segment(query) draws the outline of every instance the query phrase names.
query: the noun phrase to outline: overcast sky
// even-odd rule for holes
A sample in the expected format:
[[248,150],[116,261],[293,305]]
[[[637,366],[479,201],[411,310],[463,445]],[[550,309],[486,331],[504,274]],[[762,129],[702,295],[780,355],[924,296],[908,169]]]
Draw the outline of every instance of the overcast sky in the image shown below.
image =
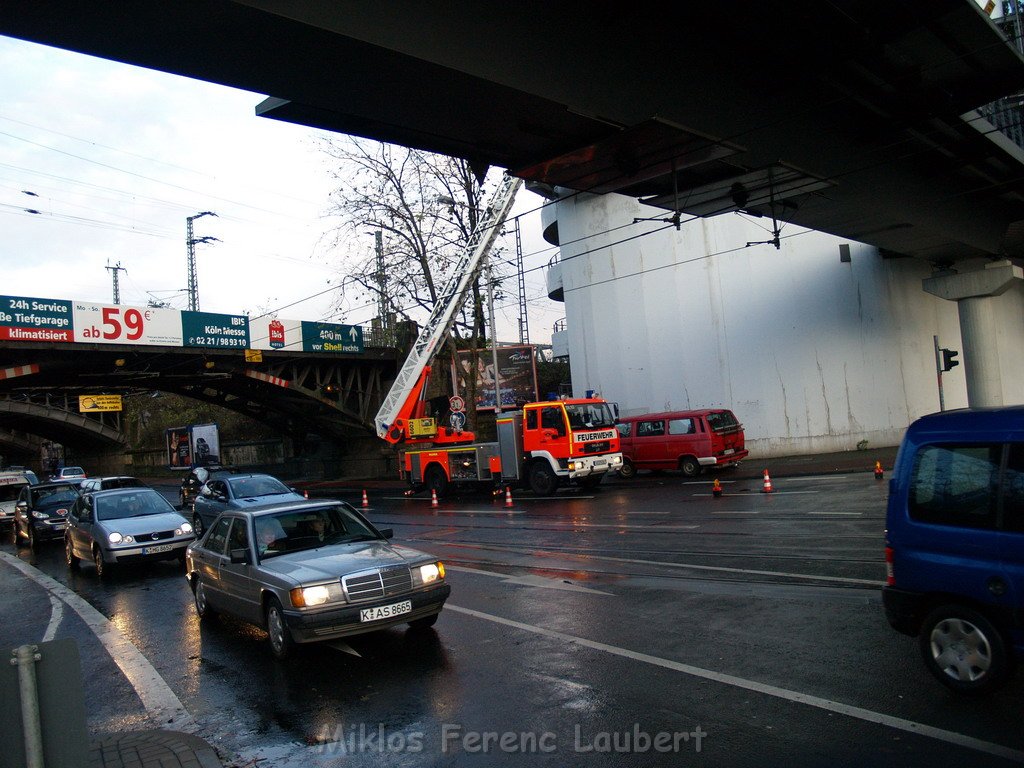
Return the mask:
[[[265,96],[50,48],[0,36],[0,199],[2,295],[112,302],[112,267],[119,265],[121,304],[144,306],[153,298],[187,309],[186,218],[208,210],[218,214],[194,220],[194,237],[215,237],[220,241],[196,245],[199,307],[204,311],[255,315],[281,308],[280,317],[367,324],[375,308],[352,306],[344,319],[330,313],[338,277],[338,254],[329,247],[327,202],[332,186],[328,160],[316,147],[316,139],[328,133],[254,116],[254,108]],[[539,214],[522,219],[532,342],[548,344],[553,323],[565,314],[561,305],[547,300],[542,266],[554,254],[539,237]],[[498,308],[501,341],[518,342],[517,307]],[[523,190],[512,213],[535,210],[542,200]],[[363,241],[347,244],[355,253],[371,253],[374,239],[368,233]]]

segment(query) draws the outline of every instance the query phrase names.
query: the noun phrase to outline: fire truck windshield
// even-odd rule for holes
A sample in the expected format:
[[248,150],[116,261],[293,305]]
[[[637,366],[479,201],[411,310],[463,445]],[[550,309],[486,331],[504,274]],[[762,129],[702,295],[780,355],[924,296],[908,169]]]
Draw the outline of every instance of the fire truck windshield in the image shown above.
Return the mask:
[[606,402],[596,404],[569,404],[565,406],[569,419],[571,428],[575,430],[584,429],[592,429],[612,427],[614,423],[614,417],[610,407]]

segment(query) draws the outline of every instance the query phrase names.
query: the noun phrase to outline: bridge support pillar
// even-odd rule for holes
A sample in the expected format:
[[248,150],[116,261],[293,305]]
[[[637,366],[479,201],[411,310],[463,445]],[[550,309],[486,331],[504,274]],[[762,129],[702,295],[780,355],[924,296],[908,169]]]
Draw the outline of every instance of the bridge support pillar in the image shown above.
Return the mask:
[[990,262],[984,269],[968,272],[933,276],[922,281],[925,292],[940,298],[957,302],[959,317],[968,403],[972,407],[997,406],[1003,404],[1003,388],[998,349],[996,341],[999,330],[994,299],[1011,288],[1016,280],[1024,279],[1024,270],[1006,261]]

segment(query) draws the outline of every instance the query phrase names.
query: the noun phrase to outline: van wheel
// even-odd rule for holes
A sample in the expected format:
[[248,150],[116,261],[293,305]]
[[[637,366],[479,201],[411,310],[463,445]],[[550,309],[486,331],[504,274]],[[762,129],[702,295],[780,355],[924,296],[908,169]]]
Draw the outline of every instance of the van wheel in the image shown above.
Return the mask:
[[424,476],[424,485],[426,489],[434,491],[439,498],[444,497],[448,492],[450,483],[443,469],[436,465],[429,466]]
[[979,695],[993,691],[1005,682],[1011,670],[1005,639],[996,627],[981,613],[965,606],[951,604],[937,607],[924,620],[919,638],[920,648],[927,668],[942,683],[958,693]]
[[536,495],[542,496],[551,495],[557,490],[559,483],[559,479],[546,462],[538,461],[531,465],[528,476],[528,480],[531,491]]
[[632,462],[627,459],[623,459],[623,463],[618,470],[620,477],[627,479],[633,479],[636,475],[636,469]]
[[701,466],[697,460],[697,459],[691,456],[687,456],[680,459],[679,466],[680,470],[685,477],[697,477],[701,472]]

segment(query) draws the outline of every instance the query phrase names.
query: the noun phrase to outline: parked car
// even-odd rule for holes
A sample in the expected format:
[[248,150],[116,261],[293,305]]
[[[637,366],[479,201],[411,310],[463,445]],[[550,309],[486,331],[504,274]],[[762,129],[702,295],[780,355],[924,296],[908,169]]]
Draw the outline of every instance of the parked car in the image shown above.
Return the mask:
[[189,546],[186,561],[187,580],[193,592],[196,611],[202,620],[220,611],[266,628],[272,655],[284,659],[295,645],[375,631],[406,622],[416,629],[433,626],[450,592],[442,562],[423,552],[390,543],[391,529],[378,530],[348,503],[337,501],[301,501],[253,510],[228,510],[220,516],[204,537]]
[[15,507],[13,530],[13,540],[16,547],[24,542],[34,549],[39,542],[63,538],[66,529],[69,510],[80,495],[77,482],[48,482],[35,485],[26,485],[21,488]]
[[81,482],[80,489],[83,493],[109,489],[139,487],[149,487],[136,477],[128,476],[111,476],[109,477],[89,478]]
[[232,469],[217,465],[196,466],[183,477],[179,492],[179,508],[184,512],[189,512],[202,487],[209,479],[225,477],[233,473]]
[[944,685],[962,694],[984,694],[1007,682],[1015,663],[1024,658],[1024,406],[952,411],[925,416],[910,425],[901,444],[890,481],[886,525],[887,584],[883,589],[884,612],[893,629],[917,637],[926,668]]
[[619,470],[620,477],[633,478],[638,470],[679,470],[687,477],[697,476],[707,467],[734,466],[747,456],[743,427],[729,409],[703,409],[638,415],[618,418],[616,426],[619,432],[623,463]]
[[63,480],[86,479],[87,475],[83,468],[79,466],[66,466],[58,470],[58,471],[55,475],[51,476],[50,480]]
[[228,509],[250,509],[269,504],[302,500],[303,496],[287,486],[274,476],[266,474],[227,474],[222,476],[215,476],[207,480],[194,502],[192,520],[196,535],[200,536],[214,521],[220,513]]
[[194,540],[192,526],[160,493],[150,488],[128,488],[92,492],[81,495],[70,510],[65,538],[66,558],[69,568],[78,570],[81,560],[92,560],[100,577],[114,565],[175,558],[184,560],[186,547]]
[[23,489],[30,485],[29,479],[20,471],[6,470],[0,473],[0,526],[13,531],[15,509],[16,503]]

